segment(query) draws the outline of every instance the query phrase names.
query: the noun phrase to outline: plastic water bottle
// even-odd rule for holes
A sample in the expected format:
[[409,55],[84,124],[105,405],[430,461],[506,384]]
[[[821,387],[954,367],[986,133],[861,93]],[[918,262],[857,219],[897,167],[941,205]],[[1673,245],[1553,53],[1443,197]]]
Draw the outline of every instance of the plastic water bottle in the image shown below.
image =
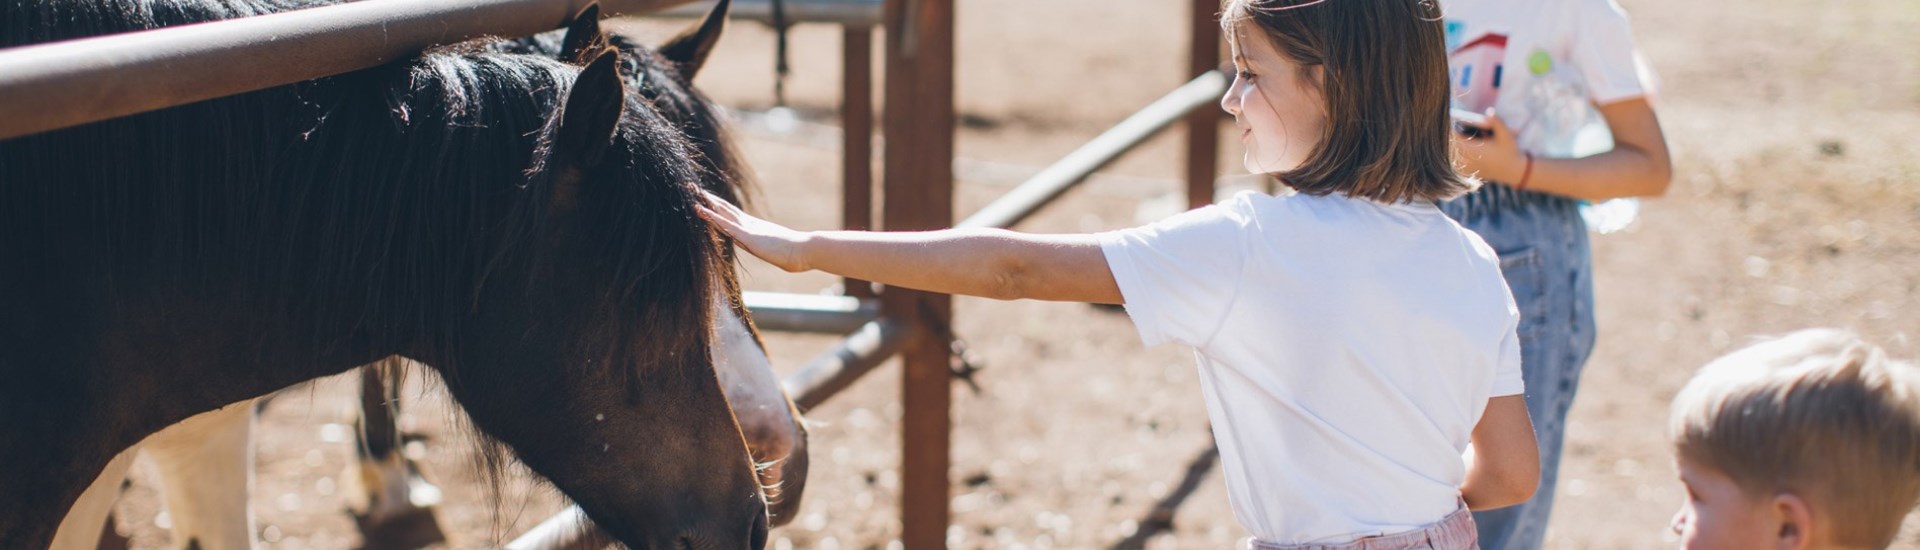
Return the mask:
[[[1583,218],[1590,231],[1600,234],[1608,234],[1624,230],[1636,221],[1641,206],[1637,198],[1629,197],[1606,200],[1596,204],[1582,200],[1579,207]],[[1575,139],[1572,154],[1573,158],[1585,157],[1612,150],[1614,143],[1603,118],[1581,129]]]
[[[1568,158],[1582,158],[1613,150],[1614,142],[1604,119],[1589,103],[1584,88],[1573,75],[1566,74],[1549,59],[1539,59],[1540,52],[1530,61],[1529,69],[1535,71],[1534,87],[1527,96],[1534,120],[1529,123],[1540,126],[1529,133],[1532,143],[1522,144],[1528,149],[1551,157]],[[1614,233],[1630,226],[1636,221],[1640,208],[1639,201],[1633,197],[1602,201],[1596,204],[1581,200],[1580,212],[1590,230],[1600,234]]]
[[1640,208],[1638,198],[1620,198],[1603,201],[1597,204],[1582,201],[1580,211],[1584,220],[1591,231],[1601,234],[1613,233],[1628,227],[1636,221]]

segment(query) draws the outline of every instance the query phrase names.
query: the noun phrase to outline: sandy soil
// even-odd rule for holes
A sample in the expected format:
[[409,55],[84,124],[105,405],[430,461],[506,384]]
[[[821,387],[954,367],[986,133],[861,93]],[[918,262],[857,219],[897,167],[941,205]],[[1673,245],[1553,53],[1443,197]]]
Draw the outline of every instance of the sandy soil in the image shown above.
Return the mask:
[[[1603,549],[1671,546],[1666,522],[1681,498],[1662,433],[1668,400],[1699,364],[1757,336],[1816,326],[1852,327],[1899,357],[1919,357],[1920,212],[1920,39],[1920,4],[1907,0],[1703,2],[1621,1],[1634,16],[1641,48],[1663,79],[1658,107],[1675,154],[1676,178],[1667,197],[1647,201],[1636,226],[1595,240],[1601,340],[1574,408],[1550,548]],[[1079,305],[958,299],[956,329],[985,365],[978,393],[956,385],[951,546],[958,548],[1107,548],[1130,538],[1211,444],[1190,357],[1178,348],[1143,350],[1123,314]],[[1177,2],[975,0],[961,3],[959,19],[960,213],[969,212],[1181,81],[1184,16]],[[813,471],[800,521],[774,532],[775,548],[897,548],[898,369],[889,365],[814,412]],[[357,542],[339,494],[352,385],[335,378],[290,390],[261,420],[255,511],[269,548],[345,548]],[[838,219],[837,117],[839,29],[815,26],[795,29],[790,100],[806,124],[788,133],[760,124],[742,125],[742,147],[762,177],[762,212],[803,228],[828,228]],[[496,492],[485,487],[470,464],[471,441],[430,383],[411,389],[404,425],[430,438],[418,449],[446,493],[440,516],[456,548],[489,547],[530,527],[561,506],[558,498],[521,474]],[[1168,135],[1145,146],[1021,228],[1036,231],[1088,231],[1124,227],[1179,187],[1177,145]],[[722,103],[753,113],[771,107],[772,40],[764,28],[735,24],[699,83]],[[1223,548],[1244,536],[1226,505],[1222,482],[1214,469],[1180,508],[1172,531],[1144,541],[1148,548]],[[138,548],[160,548],[167,534],[144,473],[118,509]],[[755,264],[747,280],[752,289],[813,292],[834,282],[821,274],[789,275]],[[774,335],[768,341],[782,369],[793,369],[833,342],[825,337]],[[626,29],[660,37],[681,23],[624,23]],[[1223,174],[1238,172],[1237,145],[1222,151]],[[1901,545],[1920,549],[1920,529],[1909,529]]]

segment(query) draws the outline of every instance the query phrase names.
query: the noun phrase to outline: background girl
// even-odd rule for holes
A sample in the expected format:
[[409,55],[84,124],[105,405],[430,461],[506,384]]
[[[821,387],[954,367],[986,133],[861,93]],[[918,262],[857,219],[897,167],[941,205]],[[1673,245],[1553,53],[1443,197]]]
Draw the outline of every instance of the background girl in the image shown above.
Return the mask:
[[1489,112],[1490,135],[1461,141],[1463,172],[1493,182],[1464,197],[1441,204],[1443,210],[1480,235],[1497,251],[1523,317],[1519,330],[1528,405],[1541,449],[1542,489],[1523,505],[1476,515],[1483,544],[1490,549],[1538,549],[1543,543],[1554,496],[1568,412],[1595,340],[1591,254],[1580,202],[1663,194],[1671,173],[1664,136],[1648,98],[1650,81],[1635,49],[1626,15],[1613,0],[1446,0],[1444,7],[1456,100],[1469,110]]

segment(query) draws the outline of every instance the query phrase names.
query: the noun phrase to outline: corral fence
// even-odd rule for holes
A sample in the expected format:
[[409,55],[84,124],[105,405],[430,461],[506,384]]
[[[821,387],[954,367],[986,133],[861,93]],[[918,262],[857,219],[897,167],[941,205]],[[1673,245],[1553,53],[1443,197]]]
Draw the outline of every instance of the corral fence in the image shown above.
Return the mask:
[[[842,135],[843,227],[850,229],[922,230],[949,227],[1012,227],[1169,125],[1185,122],[1185,188],[1190,207],[1213,200],[1219,112],[1211,107],[1230,80],[1219,72],[1218,0],[1191,0],[1189,62],[1177,87],[957,224],[953,214],[954,60],[954,0],[784,0],[784,19],[791,23],[840,25],[843,29]],[[484,36],[525,36],[560,28],[594,0],[367,0],[264,16],[0,50],[0,139],[8,139],[368,68],[413,55],[429,47]],[[907,549],[944,548],[949,520],[952,352],[950,297],[847,280],[839,296],[750,292],[745,299],[762,329],[848,335],[840,343],[783,380],[788,391],[802,408],[816,407],[895,355],[902,358],[902,542]],[[879,220],[874,219],[872,56],[875,31],[882,32],[884,112],[878,126],[887,140],[881,159]],[[560,548],[569,546],[579,512],[575,508],[550,519],[510,544],[509,548]],[[707,7],[687,0],[597,0],[606,13],[700,14]],[[772,20],[770,0],[736,0],[732,13],[736,19]]]

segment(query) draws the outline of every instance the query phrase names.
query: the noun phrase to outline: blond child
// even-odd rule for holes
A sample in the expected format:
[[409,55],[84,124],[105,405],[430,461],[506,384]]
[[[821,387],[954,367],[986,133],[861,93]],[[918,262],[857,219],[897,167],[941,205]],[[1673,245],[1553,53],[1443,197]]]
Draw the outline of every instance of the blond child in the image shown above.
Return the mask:
[[1703,368],[1675,398],[1670,425],[1680,477],[1689,495],[1672,523],[1687,549],[1883,549],[1891,546],[1903,520],[1920,496],[1920,368],[1885,358],[1882,351],[1847,332],[1814,328],[1758,344],[1717,359]]

